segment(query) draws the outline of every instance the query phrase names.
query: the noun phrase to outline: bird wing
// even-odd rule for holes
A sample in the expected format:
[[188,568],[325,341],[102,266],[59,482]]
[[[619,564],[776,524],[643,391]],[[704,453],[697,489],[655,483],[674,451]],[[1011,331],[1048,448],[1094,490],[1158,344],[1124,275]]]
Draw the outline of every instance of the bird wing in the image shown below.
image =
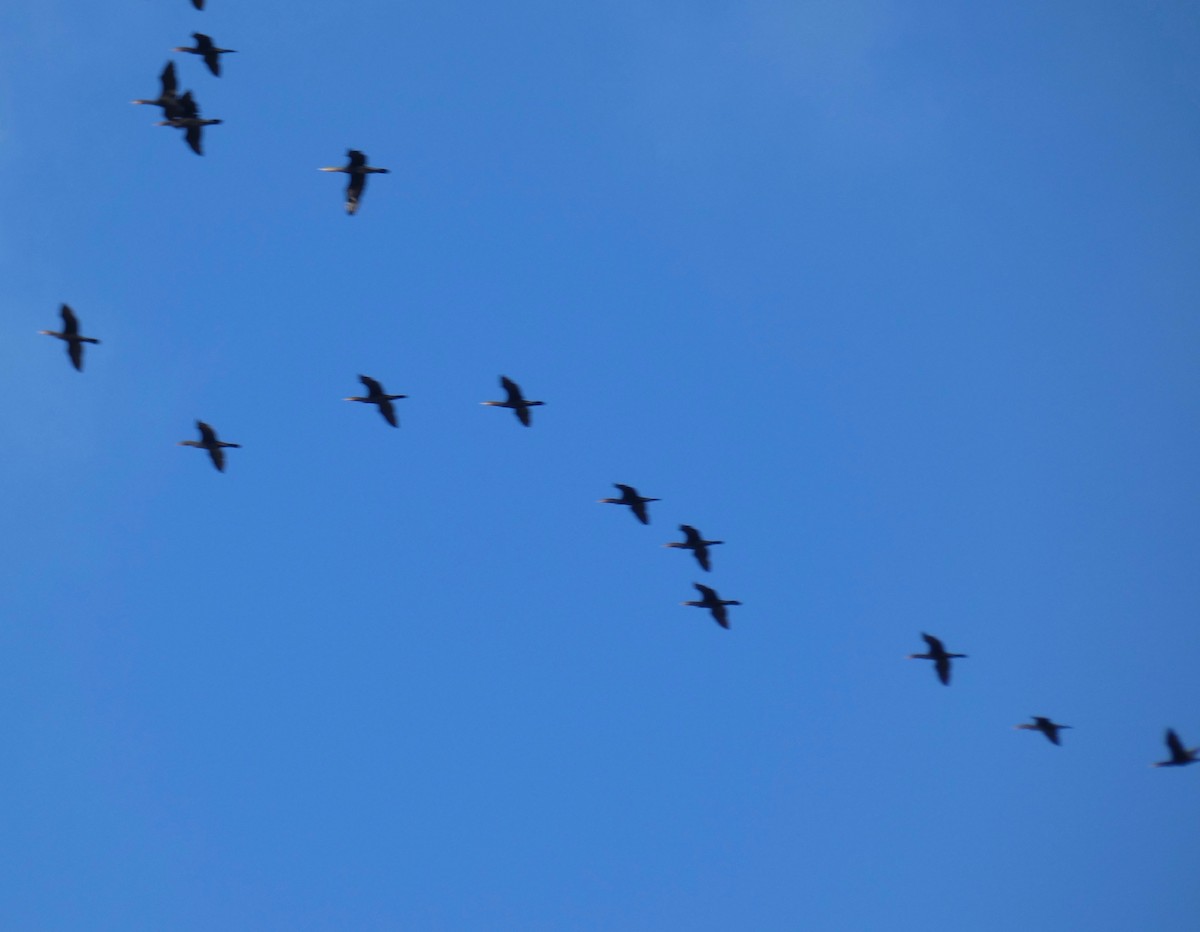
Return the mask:
[[711,588],[702,584],[694,583],[694,588],[700,592],[704,600],[709,601],[717,601],[718,599],[716,592]]
[[935,667],[938,678],[944,685],[949,685],[950,677],[950,662],[948,658],[942,657],[938,657],[935,661]]
[[366,165],[367,159],[364,153],[358,150],[348,150],[349,161],[348,168],[360,168]]
[[350,174],[347,186],[347,199],[346,204],[347,212],[351,214],[356,212],[360,198],[364,189],[366,177],[364,174],[355,174]]
[[225,464],[225,456],[222,448],[218,446],[213,446],[207,449],[211,459],[217,470],[223,472]]
[[501,384],[507,394],[506,403],[510,405],[522,403],[524,399],[519,385],[505,376],[501,376]]
[[199,109],[191,91],[189,89],[178,100],[180,117],[187,119],[199,117]]
[[1178,736],[1173,729],[1168,729],[1166,733],[1165,740],[1173,758],[1185,757],[1186,753],[1182,743]]
[[220,63],[219,54],[210,47],[203,52],[203,59],[211,73],[215,76],[220,76]]
[[381,414],[388,423],[394,427],[398,427],[398,425],[393,404],[390,399],[384,397],[378,403],[378,407]]
[[173,61],[168,61],[160,75],[161,97],[168,98],[175,96],[177,89],[177,81],[174,63]]
[[689,547],[695,547],[699,545],[702,539],[697,529],[692,526],[684,524],[680,525],[680,529],[685,535],[685,544]]
[[1059,731],[1059,727],[1050,722],[1042,731],[1053,744],[1060,745]]
[[384,394],[381,384],[373,378],[365,375],[359,375],[359,380],[366,388],[370,395]]
[[943,643],[936,637],[928,634],[922,633],[922,637],[929,647],[932,653],[944,653],[945,651]]
[[639,498],[634,498],[630,505],[634,514],[641,523],[645,524],[649,523],[648,513],[646,503]]
[[71,340],[67,340],[67,347],[68,353],[74,368],[78,371],[82,371],[82,359],[83,347],[81,341]]
[[521,423],[526,427],[531,426],[531,415],[528,407],[524,406],[519,406],[514,409],[516,415]]
[[197,421],[196,425],[200,432],[202,443],[215,445],[217,441],[217,437],[213,428],[205,422]]
[[711,571],[710,561],[708,548],[701,544],[692,549],[701,567],[706,571]]
[[728,619],[728,614],[726,606],[719,603],[711,607],[712,615],[719,625],[726,629],[730,627]]
[[64,336],[71,336],[78,333],[78,321],[71,308],[64,303],[60,308],[60,315],[63,322],[63,330]]
[[199,124],[191,123],[186,126],[185,131],[185,140],[188,146],[198,155],[203,155],[202,148],[202,128]]

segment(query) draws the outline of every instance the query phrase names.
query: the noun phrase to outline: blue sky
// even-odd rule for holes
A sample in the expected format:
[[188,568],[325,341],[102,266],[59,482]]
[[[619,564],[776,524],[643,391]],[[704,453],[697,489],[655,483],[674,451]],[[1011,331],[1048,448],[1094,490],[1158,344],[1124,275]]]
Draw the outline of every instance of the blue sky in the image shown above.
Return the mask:
[[[17,0],[0,11],[0,282],[5,585],[0,588],[0,785],[4,831],[0,924],[13,929],[830,929],[1023,930],[1182,928],[1197,912],[1199,768],[1153,770],[1167,725],[1200,745],[1198,448],[1200,13],[1192,4],[843,2],[384,3],[299,7],[177,0]],[[154,96],[163,62],[196,30],[235,50],[217,80],[192,56],[173,55],[212,126],[200,158],[133,97]],[[371,178],[358,216],[343,213],[343,177],[317,174],[355,147],[393,173]],[[81,376],[47,337],[65,300],[97,338]],[[544,401],[530,429],[477,402],[498,397],[501,372]],[[924,630],[965,654],[948,689],[912,660]],[[184,447],[200,417],[236,443],[224,475]],[[356,404],[361,372],[401,393],[399,431]],[[685,522],[722,541],[707,578],[687,554],[662,548]],[[726,632],[684,601],[698,580],[741,602]],[[596,505],[619,481],[659,498],[645,528],[622,509]],[[1010,727],[1036,713],[1073,725],[1061,748]]]

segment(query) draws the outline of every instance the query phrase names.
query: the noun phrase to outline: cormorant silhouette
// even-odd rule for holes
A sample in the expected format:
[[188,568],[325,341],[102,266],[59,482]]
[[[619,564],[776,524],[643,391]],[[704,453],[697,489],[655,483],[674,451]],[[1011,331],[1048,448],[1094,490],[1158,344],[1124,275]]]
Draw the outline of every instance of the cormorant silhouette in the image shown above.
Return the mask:
[[685,535],[685,540],[681,542],[671,542],[663,545],[666,547],[692,550],[701,567],[706,571],[711,571],[708,547],[725,543],[718,540],[706,540],[697,529],[689,525],[683,524],[678,527]]
[[1165,742],[1171,754],[1170,760],[1157,762],[1152,765],[1156,767],[1179,766],[1200,762],[1200,748],[1186,749],[1173,729],[1167,729],[1165,736]]
[[210,36],[195,31],[192,36],[196,41],[196,47],[175,47],[173,51],[200,55],[213,76],[220,76],[220,55],[237,52],[235,50],[216,47]]
[[367,166],[367,157],[362,151],[350,149],[347,153],[349,161],[345,167],[322,167],[319,171],[346,173],[350,175],[346,191],[346,209],[348,214],[352,215],[356,213],[365,185],[366,175],[372,173],[389,173],[390,169]]
[[647,502],[659,501],[662,499],[644,497],[640,496],[634,487],[627,485],[617,483],[613,486],[622,492],[621,498],[605,498],[597,501],[601,503],[609,503],[629,506],[638,520],[644,525],[649,523],[648,511],[646,507]]
[[955,658],[966,658],[966,654],[948,653],[939,639],[931,635],[923,633],[921,635],[929,647],[929,652],[920,654],[909,654],[908,659],[928,659],[933,660],[938,678],[945,685],[949,685],[950,677],[950,659]]
[[1050,742],[1056,745],[1060,745],[1059,733],[1060,729],[1067,729],[1073,726],[1054,723],[1050,718],[1039,716],[1032,716],[1034,722],[1019,724],[1013,727],[1019,730],[1027,730],[1038,731],[1044,734]]
[[203,155],[202,148],[202,127],[209,125],[217,125],[224,122],[220,119],[202,119],[199,114],[199,108],[194,99],[191,91],[187,91],[179,100],[179,115],[161,122],[156,125],[185,129],[185,143],[198,155]]
[[79,327],[78,321],[70,307],[64,303],[60,308],[60,313],[63,323],[62,331],[40,330],[40,334],[53,336],[66,342],[68,354],[74,368],[78,371],[83,371],[83,343],[99,344],[100,340],[79,335],[78,331]]
[[495,406],[513,409],[520,423],[528,427],[531,423],[530,407],[544,405],[544,401],[528,401],[524,399],[519,385],[506,377],[501,375],[501,384],[507,394],[505,401],[487,401],[480,403],[486,406]]
[[196,425],[201,435],[201,440],[197,441],[193,440],[180,441],[178,445],[193,447],[203,449],[207,451],[213,464],[218,471],[224,472],[225,458],[222,448],[240,448],[241,444],[225,442],[218,439],[214,429],[207,423],[197,420]]
[[380,413],[391,426],[398,427],[398,423],[392,401],[407,398],[407,395],[399,394],[386,394],[379,382],[369,376],[359,375],[359,379],[368,391],[368,396],[352,396],[344,399],[348,401],[368,403],[377,405]]
[[714,589],[699,583],[693,583],[694,587],[700,592],[703,598],[699,600],[687,601],[680,603],[686,606],[700,607],[709,609],[713,617],[720,626],[726,629],[730,628],[726,606],[743,604],[739,601],[733,600],[722,600]]

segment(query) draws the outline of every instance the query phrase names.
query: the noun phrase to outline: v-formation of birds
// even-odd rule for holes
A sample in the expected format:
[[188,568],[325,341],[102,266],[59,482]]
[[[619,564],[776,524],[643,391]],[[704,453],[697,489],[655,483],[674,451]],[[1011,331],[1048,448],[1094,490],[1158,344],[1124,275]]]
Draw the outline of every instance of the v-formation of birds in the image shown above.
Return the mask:
[[[138,99],[132,103],[161,107],[164,119],[156,125],[184,129],[186,144],[197,154],[202,154],[202,127],[222,123],[219,119],[201,119],[198,105],[190,89],[180,96],[174,62],[168,62],[160,74],[160,93],[155,99]],[[348,173],[345,208],[350,216],[357,212],[368,174],[387,174],[389,169],[370,166],[364,152],[350,148],[346,166],[320,168],[323,172]],[[79,322],[69,305],[61,305],[62,329],[39,332],[66,341],[68,355],[75,370],[83,371],[83,343],[99,344],[100,340],[79,334]],[[358,376],[368,394],[348,397],[344,400],[375,405],[385,421],[394,428],[399,426],[393,402],[409,397],[402,394],[388,394],[379,381],[367,375]],[[944,685],[950,685],[952,659],[966,659],[966,654],[948,652],[940,638],[922,632],[928,651],[908,655],[910,659],[932,660],[937,678]],[[488,406],[509,408],[526,428],[532,424],[530,408],[543,405],[543,401],[525,399],[519,385],[505,376],[500,376],[506,399],[481,402]],[[180,445],[205,449],[217,471],[225,471],[225,449],[240,448],[240,444],[221,441],[210,424],[197,420],[200,439],[180,441]],[[706,608],[721,628],[729,629],[728,607],[742,604],[738,600],[722,599],[714,588],[697,583],[693,584],[702,598],[681,603],[686,606]],[[199,56],[213,76],[221,76],[220,56],[236,50],[218,47],[206,33],[194,32],[195,46],[177,46],[172,50]],[[682,524],[683,541],[664,544],[667,548],[690,549],[702,570],[711,571],[709,548],[724,542],[706,539],[694,526]],[[599,502],[627,506],[642,525],[649,524],[648,504],[661,499],[641,496],[634,487],[617,483],[621,496],[605,498]],[[1155,767],[1182,766],[1200,761],[1200,748],[1186,748],[1174,729],[1167,729],[1164,739],[1170,754],[1169,759],[1154,763]],[[1041,732],[1052,744],[1061,745],[1060,732],[1071,727],[1043,716],[1032,716],[1032,722],[1019,724],[1014,728]],[[190,0],[197,10],[204,10],[204,0]]]

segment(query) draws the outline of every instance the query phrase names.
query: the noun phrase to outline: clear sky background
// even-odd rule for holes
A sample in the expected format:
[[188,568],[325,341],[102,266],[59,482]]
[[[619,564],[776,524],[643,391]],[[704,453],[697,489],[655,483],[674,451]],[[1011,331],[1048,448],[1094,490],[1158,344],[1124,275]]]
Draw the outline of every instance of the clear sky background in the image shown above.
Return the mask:
[[[347,5],[168,0],[8,0],[0,11],[0,321],[0,521],[0,925],[7,929],[220,930],[1112,930],[1189,928],[1200,910],[1200,767],[1154,770],[1167,725],[1200,745],[1200,366],[1200,7],[1186,1],[973,3],[873,0],[362,1]],[[234,50],[220,79],[176,53],[180,82],[213,118],[200,158],[133,97],[156,96],[160,68],[197,29]],[[371,178],[358,216],[343,212],[345,176],[317,174],[355,147],[393,174]],[[46,336],[65,300],[95,337],[82,375]],[[501,372],[544,401],[530,428],[477,402],[500,397]],[[399,431],[356,404],[360,372],[401,393]],[[711,575],[665,544],[683,521],[720,540]],[[924,630],[965,654],[948,689],[916,660]],[[684,601],[698,580],[743,603],[726,632]],[[240,444],[222,475],[187,440],[198,417]],[[601,499],[617,481],[655,497],[649,528]],[[1073,725],[1060,748],[1011,726],[1037,713]]]

